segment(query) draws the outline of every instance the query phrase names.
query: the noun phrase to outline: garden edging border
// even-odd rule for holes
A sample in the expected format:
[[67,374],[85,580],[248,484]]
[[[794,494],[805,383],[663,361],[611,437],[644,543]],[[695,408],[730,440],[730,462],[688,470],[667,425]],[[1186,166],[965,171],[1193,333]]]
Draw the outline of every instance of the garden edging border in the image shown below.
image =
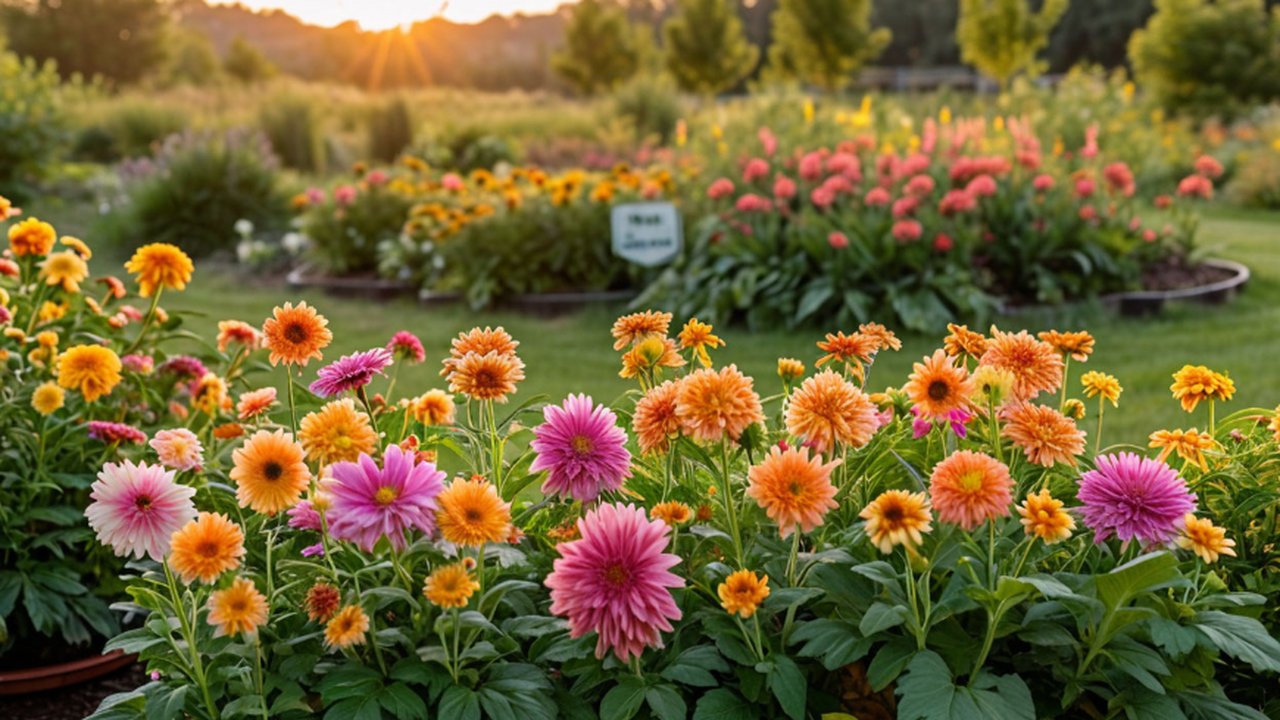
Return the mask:
[[67,687],[95,679],[135,662],[137,658],[136,654],[126,654],[117,649],[104,654],[63,663],[10,672],[0,673],[0,696],[15,696]]
[[1159,314],[1169,301],[1188,301],[1206,304],[1222,304],[1231,301],[1251,278],[1251,272],[1247,266],[1232,260],[1210,258],[1202,261],[1203,264],[1235,273],[1233,277],[1204,285],[1174,290],[1143,290],[1112,294],[1101,297],[1103,303],[1117,308],[1122,316],[1137,316]]
[[331,294],[346,296],[359,296],[377,299],[390,299],[395,297],[411,295],[416,285],[402,280],[333,277],[317,273],[315,267],[307,262],[290,270],[286,277],[286,283],[292,289],[317,288]]

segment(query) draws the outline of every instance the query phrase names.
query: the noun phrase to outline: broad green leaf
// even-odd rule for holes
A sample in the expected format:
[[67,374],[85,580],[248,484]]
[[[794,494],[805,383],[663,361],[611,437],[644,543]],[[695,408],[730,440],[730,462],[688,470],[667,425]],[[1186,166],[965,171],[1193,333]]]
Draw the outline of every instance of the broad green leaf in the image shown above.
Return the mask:
[[632,675],[624,675],[617,684],[607,692],[601,702],[600,709],[601,716],[610,720],[627,720],[635,715],[643,704],[645,699],[646,688],[644,682],[639,678]]
[[724,688],[718,688],[708,692],[699,699],[691,720],[759,720],[762,714],[760,708],[753,705],[731,690]]

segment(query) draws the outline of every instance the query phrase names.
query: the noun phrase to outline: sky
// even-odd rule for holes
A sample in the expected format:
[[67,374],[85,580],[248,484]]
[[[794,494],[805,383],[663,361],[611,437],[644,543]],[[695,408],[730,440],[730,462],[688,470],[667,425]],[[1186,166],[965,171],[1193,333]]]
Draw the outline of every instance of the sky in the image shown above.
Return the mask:
[[[464,23],[478,22],[495,13],[508,15],[520,12],[532,14],[549,12],[568,0],[355,0],[238,0],[242,4],[255,10],[280,8],[310,24],[333,26],[349,20],[357,20],[365,30],[379,30],[408,25],[415,21],[426,19],[438,14],[449,20]],[[232,0],[215,4],[232,4]]]

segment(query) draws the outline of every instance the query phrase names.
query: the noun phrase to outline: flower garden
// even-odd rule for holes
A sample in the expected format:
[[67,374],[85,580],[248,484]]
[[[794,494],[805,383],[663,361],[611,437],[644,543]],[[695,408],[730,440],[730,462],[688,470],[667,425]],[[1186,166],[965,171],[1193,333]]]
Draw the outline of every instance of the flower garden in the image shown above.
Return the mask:
[[[460,331],[447,357],[433,359],[408,329],[369,350],[334,358],[328,347],[343,332],[307,302],[277,306],[268,318],[220,320],[216,337],[193,337],[160,302],[180,296],[196,269],[186,253],[166,243],[142,246],[125,265],[130,280],[89,276],[90,246],[39,220],[11,218],[4,275],[6,451],[23,473],[5,475],[6,552],[18,562],[0,576],[7,635],[18,638],[110,636],[105,649],[136,653],[152,679],[141,688],[106,699],[95,716],[288,717],[835,717],[1103,717],[1114,713],[1253,718],[1275,699],[1265,678],[1280,670],[1280,643],[1273,639],[1276,411],[1232,406],[1236,388],[1226,369],[1187,365],[1166,380],[1186,423],[1152,430],[1147,448],[1109,441],[1105,410],[1120,403],[1123,381],[1090,364],[1096,341],[1087,331],[977,331],[957,324],[904,378],[876,373],[877,358],[902,351],[896,333],[874,322],[799,344],[770,377],[746,377],[712,325],[654,310],[625,314],[611,328],[618,369],[632,388],[611,405],[582,394],[525,397],[520,342],[500,327]],[[435,390],[400,397],[395,385],[412,374],[434,376]],[[199,357],[171,350],[189,339],[203,343]]]

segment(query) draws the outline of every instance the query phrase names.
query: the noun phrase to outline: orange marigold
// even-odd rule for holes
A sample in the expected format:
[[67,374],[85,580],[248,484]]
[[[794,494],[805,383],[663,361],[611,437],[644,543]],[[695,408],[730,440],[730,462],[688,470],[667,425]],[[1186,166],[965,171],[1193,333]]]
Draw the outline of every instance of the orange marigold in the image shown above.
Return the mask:
[[655,505],[650,511],[650,517],[661,520],[670,527],[674,528],[687,522],[693,518],[693,510],[684,503],[677,501],[669,501]]
[[1074,519],[1069,512],[1063,509],[1064,502],[1053,498],[1047,489],[1042,489],[1036,494],[1028,494],[1025,501],[1016,508],[1021,517],[1020,521],[1027,535],[1032,535],[1039,538],[1046,544],[1050,545],[1058,543],[1069,538],[1076,527]]
[[214,584],[223,573],[238,567],[245,552],[243,532],[239,526],[220,513],[201,512],[199,516],[174,533],[171,539],[169,564],[182,578],[185,583],[189,584],[198,579],[207,584]]
[[740,570],[728,576],[724,582],[719,585],[717,591],[723,608],[731,614],[737,614],[744,619],[752,617],[763,602],[769,595],[768,576],[757,576],[754,572],[747,570]]
[[787,538],[799,527],[802,532],[808,532],[823,524],[826,512],[839,506],[834,499],[837,491],[830,479],[831,471],[842,462],[837,458],[823,465],[821,455],[809,456],[808,448],[790,448],[784,451],[774,447],[761,463],[750,468],[747,495],[753,499],[779,527],[781,537]]
[[148,297],[160,287],[182,291],[191,278],[195,266],[190,257],[178,247],[167,243],[153,243],[139,247],[125,266],[128,271],[136,275],[139,286],[139,294],[143,297]]
[[349,397],[327,403],[320,411],[309,413],[300,421],[298,438],[308,457],[323,466],[343,461],[356,461],[361,453],[372,453],[377,440],[368,415],[356,409],[354,401]]
[[648,310],[618,318],[612,328],[611,333],[615,340],[613,349],[618,352],[625,348],[651,336],[663,336],[667,334],[672,317],[672,313],[657,312]]
[[15,257],[48,255],[56,240],[56,232],[50,224],[32,217],[11,226],[8,231],[8,236],[11,251]]
[[854,368],[856,373],[861,377],[862,363],[868,362],[880,346],[880,340],[873,336],[856,333],[845,335],[842,331],[835,334],[827,333],[825,341],[817,342],[817,347],[826,354],[815,363],[818,368],[829,361],[850,363]]
[[509,394],[516,392],[516,383],[524,380],[524,364],[516,355],[502,355],[495,351],[490,351],[483,355],[473,352],[469,352],[459,359],[449,376],[450,392],[461,393],[472,399],[481,400],[494,400],[505,403]]
[[271,516],[296,505],[309,484],[311,474],[304,460],[305,456],[302,447],[281,430],[274,431],[260,430],[233,452],[233,466],[229,477],[237,486],[237,497],[240,507],[248,507],[257,512]]
[[217,345],[220,352],[225,352],[232,342],[241,345],[246,351],[251,352],[258,349],[262,346],[262,334],[253,326],[245,322],[237,320],[225,320],[218,323]]
[[676,411],[679,383],[668,380],[651,389],[636,404],[632,419],[632,427],[642,453],[665,453],[669,448],[671,438],[680,433],[681,423]]
[[450,357],[444,360],[440,375],[448,378],[459,361],[469,353],[475,353],[483,356],[493,351],[500,355],[514,357],[519,343],[501,326],[495,329],[488,327],[481,329],[477,327],[465,333],[461,333],[453,340]]
[[678,336],[682,348],[691,348],[703,367],[711,367],[712,363],[707,348],[722,347],[726,344],[722,339],[712,333],[713,329],[710,324],[700,322],[695,318],[688,321]]
[[1074,421],[1053,408],[1027,403],[1019,403],[1006,407],[1001,413],[1006,423],[1001,431],[1001,435],[1012,440],[1016,446],[1022,449],[1030,462],[1046,467],[1059,463],[1075,466],[1077,456],[1085,451],[1085,433],[1078,428]]
[[1234,541],[1225,537],[1225,529],[1214,525],[1210,519],[1197,519],[1192,513],[1187,513],[1184,518],[1185,526],[1183,532],[1175,541],[1179,547],[1192,551],[1206,563],[1215,563],[1221,555],[1236,556],[1236,552],[1232,549],[1235,545]]
[[962,355],[967,355],[976,359],[981,357],[986,351],[988,346],[988,339],[980,333],[969,330],[966,325],[947,324],[949,334],[944,341],[944,347],[948,355],[955,357]]
[[1180,401],[1184,411],[1192,412],[1200,401],[1225,401],[1230,400],[1235,391],[1234,382],[1225,374],[1210,370],[1206,367],[1186,365],[1174,374],[1174,382],[1171,388],[1174,398]]
[[1008,516],[1013,482],[1005,465],[992,457],[967,450],[958,450],[936,465],[931,476],[929,489],[932,507],[937,511],[939,520],[956,524],[967,530],[972,531],[989,519]]
[[932,516],[925,492],[912,493],[902,490],[889,490],[880,495],[863,509],[859,516],[866,521],[865,532],[870,541],[884,554],[891,553],[896,545],[919,546],[923,541],[923,534],[931,531]]
[[758,394],[754,391],[752,379],[742,374],[734,364],[718,370],[701,369],[686,376],[679,384],[676,402],[676,413],[685,431],[695,439],[712,442],[717,442],[723,439],[736,440],[750,425],[764,421],[763,411]]
[[818,452],[828,452],[837,442],[856,449],[866,445],[879,427],[875,406],[868,395],[829,368],[808,378],[791,396],[786,409],[786,426],[789,433],[801,438]]
[[1086,362],[1089,355],[1094,351],[1095,340],[1091,334],[1086,331],[1070,332],[1060,332],[1056,330],[1038,332],[1038,337],[1052,346],[1065,357],[1069,357],[1078,362]]
[[1209,469],[1203,451],[1211,450],[1217,445],[1213,436],[1207,432],[1201,433],[1194,428],[1186,432],[1180,429],[1171,431],[1163,430],[1152,433],[1149,437],[1151,448],[1163,448],[1157,460],[1163,463],[1170,454],[1176,452],[1179,457],[1188,463],[1195,465],[1205,472]]
[[1062,385],[1064,366],[1063,358],[1052,346],[1033,337],[1024,330],[1016,334],[1003,332],[993,327],[991,340],[981,359],[981,364],[999,369],[1008,370],[1014,377],[1012,396],[1014,400],[1031,400],[1041,392],[1055,390]]
[[872,338],[876,341],[877,346],[877,350],[892,350],[896,351],[900,350],[902,346],[901,342],[894,333],[881,324],[872,322],[859,325],[859,334]]
[[443,538],[456,545],[479,547],[487,543],[503,542],[510,535],[510,504],[502,501],[493,485],[486,480],[474,479],[456,479],[437,497],[438,511],[436,515],[436,522]]

